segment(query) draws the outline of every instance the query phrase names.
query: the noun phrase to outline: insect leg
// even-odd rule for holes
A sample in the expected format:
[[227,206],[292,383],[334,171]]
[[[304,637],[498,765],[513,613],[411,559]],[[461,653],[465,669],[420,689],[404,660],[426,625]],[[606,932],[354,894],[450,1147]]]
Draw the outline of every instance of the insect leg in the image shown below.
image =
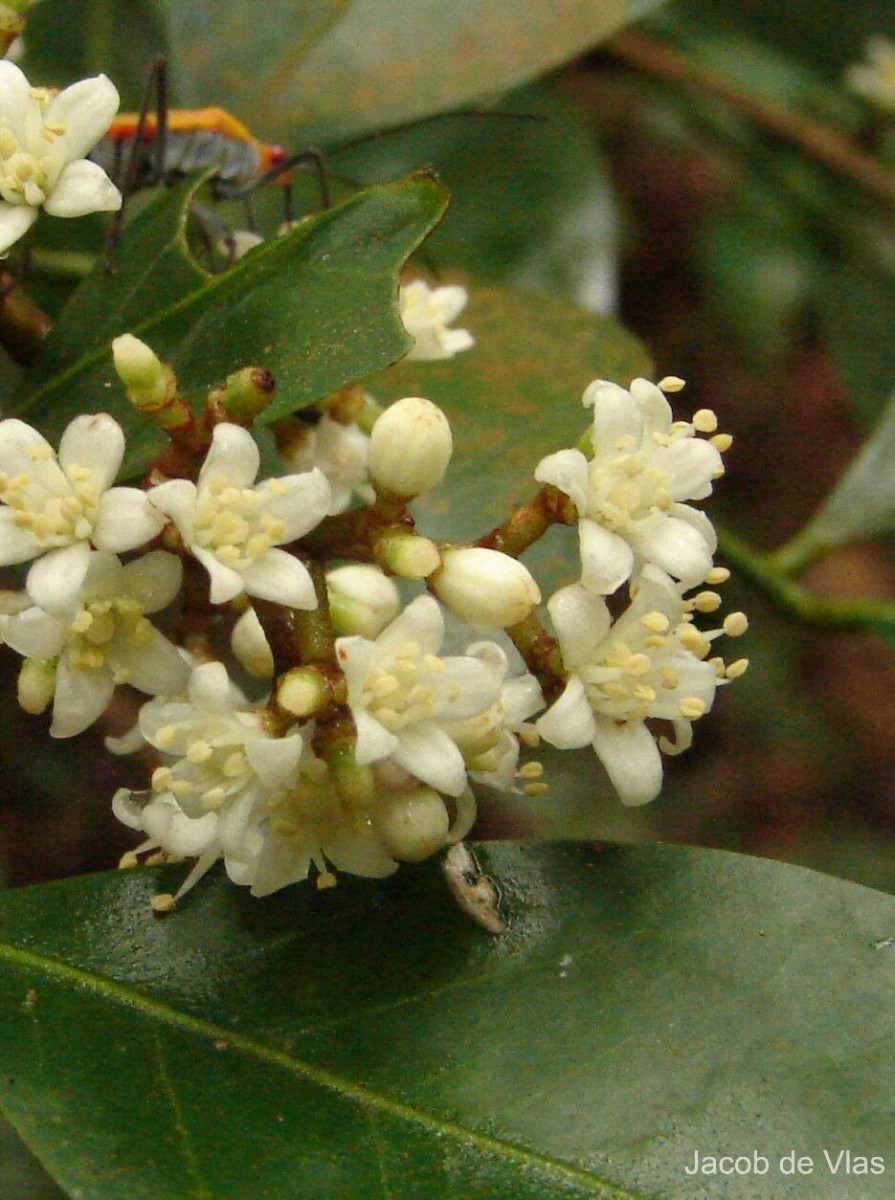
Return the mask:
[[119,242],[128,198],[139,187],[144,166],[144,154],[147,144],[147,125],[149,112],[155,98],[155,142],[151,175],[153,184],[159,182],[164,178],[164,170],[168,111],[166,61],[161,57],[152,62],[125,170],[119,184],[122,195],[122,203],[113,220],[106,243],[104,258],[106,272],[112,274],[115,269],[115,256]]

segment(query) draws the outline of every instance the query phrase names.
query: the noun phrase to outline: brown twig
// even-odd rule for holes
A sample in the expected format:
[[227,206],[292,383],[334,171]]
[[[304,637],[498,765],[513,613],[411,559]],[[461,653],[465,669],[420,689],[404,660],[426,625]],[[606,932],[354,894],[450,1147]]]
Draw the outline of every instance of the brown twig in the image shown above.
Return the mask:
[[625,31],[604,44],[607,51],[627,63],[654,76],[683,86],[691,91],[721,99],[782,140],[797,147],[816,161],[847,177],[886,204],[895,205],[895,174],[850,139],[822,124],[792,113],[781,106],[745,93],[703,70],[688,57],[642,32]]

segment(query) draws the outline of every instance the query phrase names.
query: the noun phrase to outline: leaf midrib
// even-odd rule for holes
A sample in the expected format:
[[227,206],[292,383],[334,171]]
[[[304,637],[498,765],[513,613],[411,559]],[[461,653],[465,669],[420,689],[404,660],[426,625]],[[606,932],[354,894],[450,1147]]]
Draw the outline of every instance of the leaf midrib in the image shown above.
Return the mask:
[[214,1042],[224,1042],[233,1049],[285,1070],[362,1108],[392,1117],[436,1135],[475,1145],[481,1150],[521,1166],[534,1167],[569,1182],[586,1186],[599,1195],[616,1200],[648,1200],[645,1193],[629,1190],[586,1171],[520,1145],[469,1129],[403,1102],[388,1098],[335,1072],[306,1061],[248,1036],[179,1010],[124,983],[95,975],[56,958],[0,942],[0,959],[20,967],[35,969],[68,985],[90,991],[111,1003],[134,1009],[159,1022]]

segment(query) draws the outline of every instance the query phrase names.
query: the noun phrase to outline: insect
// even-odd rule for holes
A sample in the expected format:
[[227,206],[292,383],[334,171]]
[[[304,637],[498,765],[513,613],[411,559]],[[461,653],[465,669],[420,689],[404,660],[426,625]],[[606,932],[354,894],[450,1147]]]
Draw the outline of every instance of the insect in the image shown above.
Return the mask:
[[478,863],[469,849],[462,841],[450,847],[442,862],[442,869],[451,892],[462,911],[491,934],[498,935],[506,931],[507,925],[499,910],[499,894],[496,886],[490,877],[482,873]]
[[213,186],[216,197],[222,199],[244,195],[262,180],[275,174],[286,182],[290,167],[297,165],[281,146],[263,142],[253,136],[245,125],[221,107],[208,107],[194,110],[166,109],[164,118],[141,113],[123,113],[118,115],[107,133],[91,154],[91,158],[113,178],[131,191],[169,181],[193,171],[213,166],[218,169]]

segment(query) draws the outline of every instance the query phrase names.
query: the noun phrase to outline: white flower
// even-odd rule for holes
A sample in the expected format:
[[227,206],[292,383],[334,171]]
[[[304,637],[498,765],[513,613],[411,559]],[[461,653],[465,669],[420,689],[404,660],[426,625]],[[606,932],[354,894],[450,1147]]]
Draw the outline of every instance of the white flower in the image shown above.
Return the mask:
[[[182,576],[181,562],[174,556],[158,550],[123,566],[116,556],[104,551],[92,552],[78,602],[67,612],[60,612],[45,577],[27,585],[33,605],[5,621],[4,636],[9,645],[28,660],[23,668],[23,688],[30,678],[26,670],[30,661],[44,664],[56,662],[55,673],[50,672],[40,709],[54,697],[51,736],[63,738],[77,735],[94,722],[108,707],[116,685],[124,683],[151,695],[179,692],[185,684],[190,671],[180,652],[151,625],[144,615],[164,608],[178,594]],[[35,695],[32,679],[28,685],[28,694]]]
[[474,345],[474,338],[467,330],[446,328],[466,306],[468,295],[466,289],[460,286],[443,286],[432,289],[421,279],[401,285],[399,292],[399,307],[401,318],[408,333],[416,339],[416,343],[405,356],[407,360],[430,361],[450,358]]
[[119,553],[140,547],[163,529],[164,521],[139,488],[111,488],[126,448],[123,431],[110,415],[80,415],[69,424],[61,439],[58,456],[41,434],[17,418],[0,421],[0,566],[22,563],[43,556],[30,570],[27,584],[51,600],[51,611],[66,611],[73,603],[86,576],[91,544],[98,549]]
[[357,730],[356,760],[360,766],[391,759],[421,781],[450,796],[459,797],[467,787],[464,757],[445,727],[472,718],[491,707],[501,691],[502,671],[493,663],[471,656],[437,657],[444,638],[444,620],[437,602],[429,596],[418,597],[373,641],[357,636],[336,639],[336,655],[347,680],[349,703]]
[[397,861],[384,844],[382,836],[368,813],[353,814],[339,797],[326,764],[306,748],[292,784],[273,793],[266,801],[256,827],[257,847],[254,853],[224,858],[227,872],[233,882],[251,887],[252,895],[264,896],[292,883],[307,879],[312,863],[318,872],[318,886],[326,886],[336,882],[326,864],[331,863],[338,870],[370,878],[379,878],[392,874],[397,869]]
[[79,81],[55,95],[48,89],[32,88],[22,71],[9,61],[0,61],[0,248],[1,254],[26,233],[43,207],[52,216],[75,217],[98,211],[115,211],[121,207],[122,196],[103,170],[85,157],[108,130],[120,102],[116,88],[105,75]]
[[200,665],[190,675],[186,699],[159,699],[143,705],[138,724],[144,739],[172,760],[154,771],[149,793],[118,792],[112,805],[118,818],[150,835],[152,844],[179,856],[199,856],[199,861],[178,894],[184,894],[220,856],[241,861],[261,853],[262,839],[256,828],[266,799],[293,781],[305,746],[299,733],[275,739],[266,729],[263,709],[249,707],[231,682],[223,664],[215,662]]
[[527,720],[545,705],[540,686],[534,676],[528,673],[506,678],[509,665],[505,651],[496,642],[482,641],[467,646],[466,654],[490,664],[500,674],[501,684],[499,695],[487,709],[473,717],[446,726],[447,731],[461,750],[471,777],[475,781],[505,792],[522,790],[516,786],[517,767],[520,753],[519,733],[528,729]]
[[275,666],[272,652],[262,626],[254,608],[249,607],[236,622],[231,634],[231,648],[237,660],[247,673],[257,678],[266,679],[272,678]]
[[848,67],[845,73],[845,83],[856,93],[862,96],[884,112],[895,113],[895,42],[882,35],[876,35],[868,39],[865,49],[866,62]]
[[680,589],[668,575],[654,566],[646,566],[632,584],[632,603],[614,624],[604,600],[577,583],[560,590],[547,602],[569,674],[565,691],[535,726],[547,742],[563,750],[591,744],[625,805],[639,805],[654,799],[661,787],[662,769],[659,748],[644,721],[656,717],[672,723],[676,741],[660,740],[661,749],[673,754],[687,748],[692,740],[692,722],[710,709],[723,668],[720,660],[704,661],[712,640],[723,632],[741,632],[731,614],[723,629],[704,634],[695,628]]
[[[662,390],[644,379],[635,379],[629,391],[603,380],[594,381],[584,392],[583,403],[595,407],[592,434],[593,456],[588,460],[579,448],[562,450],[544,458],[535,470],[535,478],[567,494],[578,510],[583,586],[605,595],[613,591],[631,575],[637,559],[657,565],[689,587],[702,582],[710,569],[716,544],[714,528],[702,512],[681,501],[704,498],[712,492],[712,481],[723,472],[720,450],[730,443],[723,434],[712,440],[695,437],[695,432],[713,432],[718,425],[713,413],[701,409],[691,422],[675,422]],[[680,381],[663,381],[670,390]]]
[[280,451],[287,466],[304,472],[317,466],[329,481],[332,494],[329,514],[338,514],[348,509],[355,494],[366,503],[371,503],[376,497],[369,479],[368,464],[370,438],[354,423],[346,425],[323,413],[316,425],[308,427],[306,436],[301,445],[288,452]]
[[317,598],[307,569],[294,555],[275,547],[295,540],[317,525],[330,510],[330,486],[320,470],[270,479],[253,486],[261,462],[258,448],[249,431],[229,422],[215,426],[212,443],[196,484],[177,478],[153,488],[149,494],[151,503],[174,520],[188,549],[208,571],[211,581],[210,599],[213,604],[223,604],[244,592],[294,608],[315,609]]

